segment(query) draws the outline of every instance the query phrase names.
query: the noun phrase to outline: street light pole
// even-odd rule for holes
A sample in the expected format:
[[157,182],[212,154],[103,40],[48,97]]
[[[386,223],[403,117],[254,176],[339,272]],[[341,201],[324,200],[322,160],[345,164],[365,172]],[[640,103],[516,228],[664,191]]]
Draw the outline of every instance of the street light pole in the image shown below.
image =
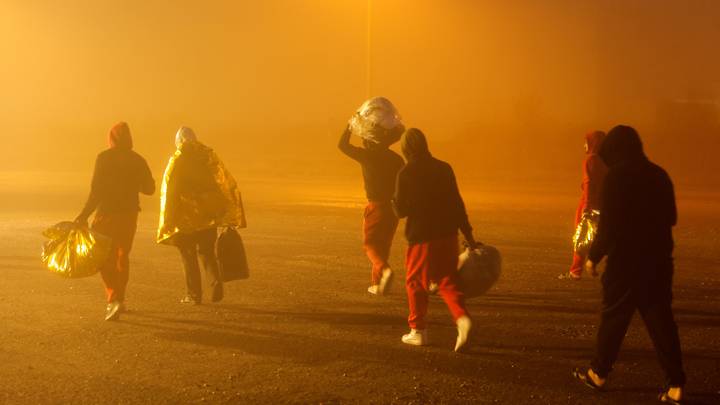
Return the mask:
[[372,0],[367,0],[366,37],[366,98],[371,98],[371,64],[372,60],[371,49],[371,33],[372,11]]

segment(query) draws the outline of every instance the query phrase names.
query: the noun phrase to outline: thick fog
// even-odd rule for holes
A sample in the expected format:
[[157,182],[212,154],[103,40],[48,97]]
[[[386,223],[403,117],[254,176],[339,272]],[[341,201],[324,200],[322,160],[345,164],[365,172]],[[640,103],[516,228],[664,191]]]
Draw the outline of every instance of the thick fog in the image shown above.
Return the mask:
[[3,186],[30,187],[40,173],[55,173],[54,187],[61,178],[89,179],[95,155],[106,146],[106,134],[115,121],[128,121],[135,138],[135,149],[146,157],[158,178],[173,148],[173,134],[180,125],[192,126],[200,138],[219,152],[240,179],[256,178],[349,181],[360,187],[357,167],[337,152],[336,141],[352,112],[370,95],[383,95],[394,101],[408,126],[419,127],[428,135],[433,153],[455,165],[460,180],[498,183],[509,189],[546,184],[577,185],[585,132],[624,123],[638,127],[652,159],[667,167],[681,187],[695,188],[718,183],[720,163],[714,158],[720,137],[720,3],[709,0],[516,1],[344,0],[190,1],[133,0],[120,2],[5,0],[0,5],[0,104]]

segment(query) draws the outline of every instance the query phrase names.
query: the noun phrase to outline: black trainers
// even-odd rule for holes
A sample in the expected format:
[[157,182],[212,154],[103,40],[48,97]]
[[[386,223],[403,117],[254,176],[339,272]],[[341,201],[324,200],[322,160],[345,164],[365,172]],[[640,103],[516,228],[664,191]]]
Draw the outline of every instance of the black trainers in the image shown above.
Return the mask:
[[596,383],[593,379],[590,374],[590,368],[583,371],[578,368],[576,368],[571,375],[588,387],[593,389],[597,391],[603,391],[607,380],[603,379],[598,376],[600,379],[601,383]]
[[120,315],[120,303],[116,301],[114,301],[108,304],[107,303],[106,309],[105,320],[108,321],[118,320]]

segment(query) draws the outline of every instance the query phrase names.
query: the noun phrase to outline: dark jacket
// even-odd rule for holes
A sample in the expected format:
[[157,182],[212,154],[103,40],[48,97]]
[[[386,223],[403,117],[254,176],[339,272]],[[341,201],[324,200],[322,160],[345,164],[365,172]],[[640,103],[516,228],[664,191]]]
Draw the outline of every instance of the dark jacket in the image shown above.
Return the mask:
[[96,210],[100,214],[135,212],[140,210],[138,193],[152,195],[155,190],[155,183],[150,170],[144,158],[132,150],[132,140],[126,124],[122,123],[114,127],[109,136],[110,148],[97,155],[91,186],[90,194],[80,217],[86,219]]
[[673,248],[672,227],[676,224],[677,216],[673,185],[667,173],[660,167],[646,159],[642,158],[617,165],[611,168],[605,180],[601,202],[601,215],[596,238],[591,248],[589,258],[597,264],[605,255],[609,255],[609,260],[620,259],[630,260],[634,262],[649,260],[655,258],[671,258]]
[[601,214],[597,234],[589,253],[589,259],[596,264],[606,255],[608,256],[608,267],[605,275],[611,279],[630,279],[641,280],[657,269],[659,263],[669,263],[672,259],[673,244],[672,227],[677,223],[677,213],[673,185],[667,173],[662,168],[648,160],[643,151],[640,139],[634,129],[624,126],[618,126],[609,133],[599,154],[610,168],[604,183],[601,201]]
[[453,170],[449,164],[434,158],[429,155],[412,160],[398,173],[396,192],[393,201],[396,212],[401,219],[407,217],[405,233],[410,244],[422,243],[456,235],[459,228],[466,235],[471,234],[472,231],[461,195],[460,195]]
[[402,157],[385,146],[378,145],[367,148],[358,147],[350,144],[350,131],[345,131],[340,140],[338,146],[341,151],[346,155],[360,163],[362,170],[367,200],[381,202],[389,202],[394,194],[397,174],[404,164]]
[[146,161],[138,154],[131,150],[109,149],[99,154],[96,160],[91,186],[91,192],[82,215],[88,217],[95,209],[102,214],[110,213],[140,211],[138,192],[151,196],[155,190],[155,184]]

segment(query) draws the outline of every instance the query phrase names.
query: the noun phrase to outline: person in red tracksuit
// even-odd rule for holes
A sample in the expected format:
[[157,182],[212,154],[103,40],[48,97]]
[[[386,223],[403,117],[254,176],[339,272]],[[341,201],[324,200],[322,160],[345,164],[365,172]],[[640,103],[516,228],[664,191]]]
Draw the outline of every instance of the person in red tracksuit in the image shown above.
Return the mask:
[[425,136],[419,129],[411,128],[402,136],[401,149],[408,162],[399,173],[393,203],[399,218],[407,218],[405,232],[409,244],[406,256],[406,286],[410,314],[407,321],[412,331],[402,337],[402,342],[411,345],[427,345],[428,341],[426,316],[428,304],[428,291],[431,281],[437,284],[438,292],[450,310],[458,330],[455,351],[460,351],[466,344],[471,326],[471,322],[464,300],[464,296],[458,285],[458,229],[462,232],[469,247],[473,249],[479,244],[474,240],[463,200],[459,192],[453,170],[448,163],[436,159],[430,154]]
[[112,242],[110,255],[100,271],[106,289],[107,301],[105,320],[116,320],[124,309],[125,295],[129,277],[129,256],[136,230],[139,207],[138,193],[152,195],[155,190],[155,183],[150,170],[144,158],[132,150],[133,144],[129,128],[125,122],[120,122],[111,129],[108,139],[109,148],[97,155],[91,186],[91,191],[83,210],[74,221],[86,225],[91,213],[96,212],[92,226],[93,230],[111,238]]
[[[605,133],[601,131],[594,131],[585,135],[585,149],[587,156],[583,163],[583,178],[581,187],[582,191],[581,197],[576,211],[575,220],[575,228],[580,222],[584,212],[594,210],[599,210],[602,188],[608,169],[606,165],[598,154],[603,141],[605,137]],[[575,253],[573,256],[573,261],[569,272],[561,274],[558,278],[562,279],[579,280],[581,277],[582,271],[585,261],[584,257]]]

